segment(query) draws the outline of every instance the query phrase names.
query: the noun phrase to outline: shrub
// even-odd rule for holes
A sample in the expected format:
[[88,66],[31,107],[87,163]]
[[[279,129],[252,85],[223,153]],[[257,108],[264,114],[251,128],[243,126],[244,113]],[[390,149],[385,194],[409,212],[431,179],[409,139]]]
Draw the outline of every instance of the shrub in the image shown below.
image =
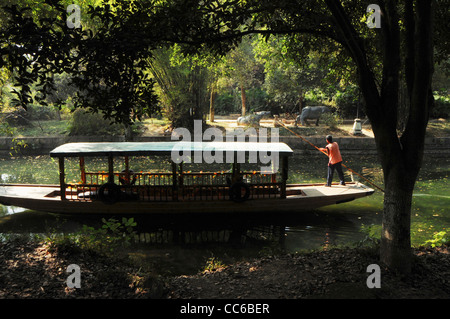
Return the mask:
[[104,119],[102,114],[98,113],[88,113],[85,109],[81,109],[81,108],[74,111],[71,119],[69,123],[69,135],[73,136],[80,135],[95,135],[99,136],[112,135],[124,135],[124,129],[122,125],[117,124],[113,124],[110,120]]
[[330,128],[333,129],[335,129],[343,122],[341,118],[338,114],[330,113],[326,113],[321,115],[320,120],[321,121]]
[[46,237],[45,241],[53,248],[59,247],[65,250],[75,250],[82,249],[96,251],[102,253],[114,253],[115,250],[121,247],[125,247],[133,242],[136,236],[135,228],[137,224],[134,220],[134,218],[122,218],[122,222],[112,218],[108,219],[102,218],[103,223],[101,228],[95,228],[87,225],[83,225],[80,231],[73,234],[63,235],[57,233],[53,233]]
[[227,267],[226,266],[226,265],[216,257],[212,257],[207,260],[207,261],[203,271],[205,273],[215,272],[215,271],[219,270],[219,271]]
[[28,105],[27,110],[27,118],[30,120],[53,120],[57,118],[57,108],[53,106],[49,105],[37,105],[31,104],[33,105]]
[[425,245],[431,245],[432,248],[439,246],[445,245],[449,243],[450,237],[450,233],[447,233],[446,231],[443,231],[436,233],[433,235],[433,239],[425,241]]

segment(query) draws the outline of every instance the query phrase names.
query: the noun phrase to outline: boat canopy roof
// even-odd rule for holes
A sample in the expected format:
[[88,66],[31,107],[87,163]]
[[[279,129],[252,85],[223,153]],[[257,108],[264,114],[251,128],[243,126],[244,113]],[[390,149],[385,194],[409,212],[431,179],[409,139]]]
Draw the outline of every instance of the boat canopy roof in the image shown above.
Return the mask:
[[175,141],[167,142],[99,142],[77,143],[70,143],[64,144],[54,149],[50,153],[50,157],[69,157],[92,156],[131,156],[154,155],[171,155],[173,151],[178,152],[206,152],[243,152],[247,153],[254,152],[277,152],[281,156],[289,156],[293,154],[293,150],[285,143],[271,143],[249,142],[197,142]]

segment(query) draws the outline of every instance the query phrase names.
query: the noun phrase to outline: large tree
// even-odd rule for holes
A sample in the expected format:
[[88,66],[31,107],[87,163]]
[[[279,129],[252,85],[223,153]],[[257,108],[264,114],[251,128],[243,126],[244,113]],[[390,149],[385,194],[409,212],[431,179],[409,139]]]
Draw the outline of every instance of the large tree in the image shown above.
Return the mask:
[[[425,132],[433,99],[431,92],[434,45],[436,45],[436,57],[448,58],[448,27],[446,13],[446,0],[377,0],[381,11],[381,28],[369,29],[364,20],[367,6],[374,1],[352,0],[250,0],[244,1],[228,0],[172,0],[168,1],[150,0],[116,0],[114,4],[93,8],[90,12],[99,25],[94,32],[67,30],[59,20],[48,20],[36,25],[23,18],[20,11],[12,11],[10,22],[1,35],[0,60],[15,70],[24,90],[17,95],[25,102],[27,98],[27,84],[38,79],[44,89],[51,90],[50,73],[62,70],[73,74],[81,90],[88,93],[82,101],[99,108],[94,102],[101,102],[107,114],[124,121],[136,105],[148,106],[154,104],[153,82],[146,77],[145,69],[154,49],[165,43],[183,43],[190,53],[206,48],[217,54],[223,54],[238,44],[242,36],[254,33],[265,35],[282,34],[289,38],[294,49],[299,42],[306,53],[312,48],[322,51],[342,52],[352,60],[366,107],[365,111],[371,122],[384,175],[385,191],[381,240],[381,258],[389,267],[407,274],[411,268],[410,221],[412,194],[423,156]],[[406,126],[402,132],[397,132],[399,85],[403,75],[407,85],[408,97]],[[441,20],[433,17],[436,8],[436,14],[442,14]],[[441,21],[435,30],[433,21]],[[67,64],[61,64],[60,59],[67,59]]]
[[225,62],[225,72],[227,76],[236,82],[241,92],[241,116],[245,116],[247,111],[249,108],[247,104],[247,97],[246,90],[262,81],[258,78],[257,74],[261,73],[262,65],[255,59],[255,55],[252,43],[253,39],[250,37],[245,37],[239,45],[239,46],[228,52]]
[[198,61],[182,58],[179,52],[179,48],[175,45],[170,47],[161,48],[154,51],[149,63],[151,74],[158,84],[159,88],[159,99],[164,107],[164,113],[170,121],[172,128],[183,127],[193,130],[193,119],[202,120],[207,111],[209,95],[207,90],[211,75],[207,67],[202,65],[202,61]]
[[305,105],[305,95],[308,91],[316,89],[322,89],[327,85],[336,85],[339,81],[329,81],[331,70],[328,69],[329,62],[334,58],[327,56],[327,60],[322,64],[321,54],[316,51],[311,51],[305,52],[300,56],[297,51],[302,50],[302,43],[299,43],[299,49],[293,49],[289,39],[283,36],[274,36],[266,41],[262,40],[255,42],[255,50],[257,53],[257,59],[264,63],[265,71],[264,87],[267,91],[271,100],[278,106],[279,110],[289,113],[301,113],[302,109]]
[[[234,40],[236,36],[252,33],[266,34],[286,34],[294,40],[299,39],[308,47],[336,47],[344,50],[352,60],[357,71],[358,82],[365,101],[366,111],[373,128],[376,144],[384,175],[385,189],[381,241],[381,260],[391,268],[404,273],[410,272],[411,263],[410,219],[413,188],[422,163],[426,127],[433,102],[431,86],[435,35],[433,28],[436,2],[441,6],[445,6],[444,1],[422,0],[407,0],[403,1],[387,0],[379,1],[381,20],[381,27],[369,30],[362,18],[370,1],[338,1],[334,0],[312,1],[268,1],[233,1],[227,2],[203,1],[202,14],[194,21],[185,21],[195,28],[204,27],[210,21],[225,21],[211,25],[206,37],[198,38],[187,29],[174,35],[177,41],[193,44],[206,41],[217,50],[224,49],[223,41]],[[397,132],[399,99],[399,86],[401,75],[405,76],[408,92],[407,120],[403,132]]]
[[[382,24],[377,37],[382,61],[381,82],[372,71],[366,53],[368,49],[348,18],[342,5],[334,1],[326,0],[327,5],[344,40],[343,44],[350,53],[359,71],[359,84],[366,103],[366,112],[371,122],[379,155],[384,173],[385,190],[381,240],[381,259],[391,267],[405,273],[410,272],[410,244],[410,221],[412,194],[417,176],[421,167],[424,148],[425,131],[433,101],[431,82],[433,71],[433,1],[425,0],[409,0],[399,5],[396,1],[386,1],[382,3]],[[405,130],[400,136],[397,131],[400,72],[403,65],[409,97],[409,114]],[[400,20],[404,20],[404,27],[401,31]]]

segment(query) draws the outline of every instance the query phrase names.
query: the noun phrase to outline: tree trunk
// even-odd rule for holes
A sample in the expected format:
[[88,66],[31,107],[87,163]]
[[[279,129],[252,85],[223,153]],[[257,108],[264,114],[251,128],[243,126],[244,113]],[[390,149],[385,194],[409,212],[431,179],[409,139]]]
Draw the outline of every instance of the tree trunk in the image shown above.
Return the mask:
[[304,102],[304,98],[303,91],[300,91],[299,94],[299,114],[303,113],[302,112]]
[[[383,169],[385,173],[385,186],[384,203],[382,219],[382,228],[380,252],[380,258],[383,263],[389,266],[389,268],[403,274],[408,274],[411,270],[411,241],[410,234],[412,195],[414,187],[414,182],[417,175],[418,171],[406,168],[404,163],[401,159],[401,153],[399,157],[390,157],[390,163]],[[385,157],[389,157],[389,154],[384,154]]]
[[385,0],[382,5],[383,16],[382,27],[379,32],[383,57],[383,72],[381,84],[378,88],[375,77],[368,63],[365,48],[352,25],[339,1],[325,0],[345,40],[344,44],[349,51],[358,68],[360,87],[366,103],[366,113],[371,122],[378,153],[380,157],[385,181],[385,189],[380,254],[380,259],[390,268],[403,274],[409,273],[411,269],[411,243],[410,232],[412,195],[416,179],[422,163],[424,147],[425,132],[433,99],[431,89],[431,77],[433,73],[433,9],[434,1],[426,0],[407,0],[404,11],[406,52],[404,62],[409,98],[409,111],[405,129],[400,138],[397,134],[397,129],[399,94],[399,72],[402,61],[400,50],[401,32],[400,32],[398,3],[393,0]]
[[210,114],[209,118],[210,122],[214,122],[215,110],[215,106],[214,108],[216,94],[215,89],[215,85],[212,85],[211,89],[210,98],[210,110],[209,114]]
[[242,112],[241,116],[245,116],[246,112],[246,96],[245,89],[243,85],[241,85],[241,91],[242,107]]

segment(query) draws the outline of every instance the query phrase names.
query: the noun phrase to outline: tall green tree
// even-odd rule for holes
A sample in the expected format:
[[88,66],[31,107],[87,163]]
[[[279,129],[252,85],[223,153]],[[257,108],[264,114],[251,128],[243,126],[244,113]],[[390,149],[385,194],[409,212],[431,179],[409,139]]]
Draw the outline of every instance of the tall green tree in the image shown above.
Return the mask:
[[[371,122],[384,175],[385,187],[381,242],[381,260],[391,268],[404,273],[411,272],[410,216],[413,190],[423,159],[425,132],[433,102],[431,91],[431,80],[433,72],[434,45],[438,43],[434,27],[436,21],[447,21],[445,16],[438,20],[434,17],[436,6],[446,6],[444,1],[431,0],[379,1],[381,28],[369,29],[363,20],[369,1],[341,1],[332,0],[314,1],[301,1],[289,0],[276,2],[263,1],[227,2],[204,1],[205,7],[202,15],[189,22],[194,28],[208,24],[210,28],[206,39],[189,36],[176,40],[194,44],[200,41],[206,41],[216,50],[223,48],[222,42],[249,33],[290,35],[311,47],[324,48],[331,46],[342,48],[351,59],[356,70],[358,82],[365,101],[365,111]],[[404,131],[397,135],[399,96],[399,84],[404,73],[408,94],[407,120]],[[210,23],[218,20],[225,22],[221,23]]]
[[324,79],[326,79],[329,72],[326,67],[319,63],[320,58],[318,53],[313,51],[303,55],[302,59],[295,60],[292,55],[288,55],[291,51],[287,39],[283,36],[274,36],[267,40],[259,41],[255,43],[257,55],[257,59],[264,64],[265,70],[265,78],[264,87],[275,104],[279,105],[280,109],[285,112],[301,112],[305,104],[305,94],[310,90],[323,88],[326,84]]
[[258,75],[263,68],[262,64],[256,60],[253,45],[253,37],[244,37],[241,43],[227,54],[225,58],[225,75],[239,86],[241,94],[241,116],[245,116],[248,108],[246,90],[256,85],[261,85],[262,80]]
[[203,120],[205,114],[208,110],[209,103],[208,85],[210,82],[210,76],[208,68],[202,65],[201,61],[182,57],[177,46],[172,46],[168,47],[163,47],[154,51],[149,63],[149,70],[158,84],[160,101],[164,106],[164,112],[174,128],[178,127],[193,128],[194,120],[198,119]]

